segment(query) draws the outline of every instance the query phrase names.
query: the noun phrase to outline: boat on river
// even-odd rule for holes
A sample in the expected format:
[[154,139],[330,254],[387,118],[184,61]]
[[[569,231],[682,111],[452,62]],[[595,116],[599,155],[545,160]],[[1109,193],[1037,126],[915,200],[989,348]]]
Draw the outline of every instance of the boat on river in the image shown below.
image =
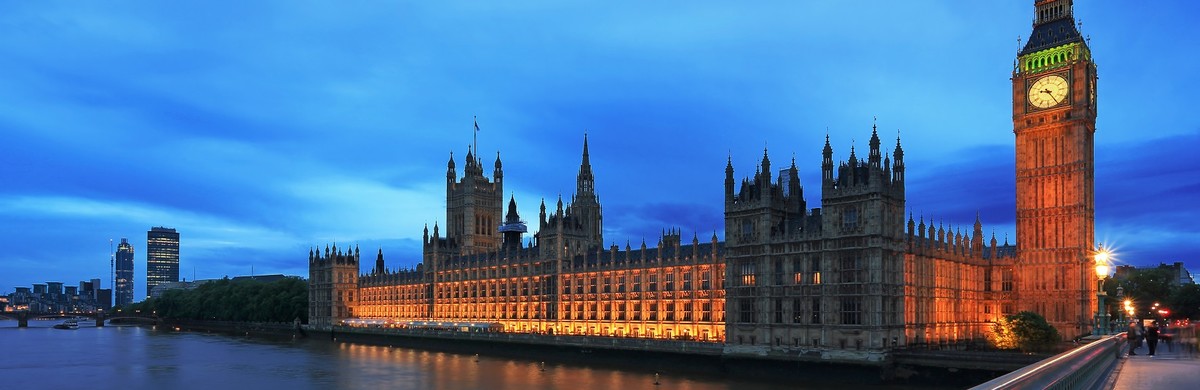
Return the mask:
[[75,319],[69,319],[61,323],[53,326],[54,329],[62,329],[73,330],[79,328],[78,321]]

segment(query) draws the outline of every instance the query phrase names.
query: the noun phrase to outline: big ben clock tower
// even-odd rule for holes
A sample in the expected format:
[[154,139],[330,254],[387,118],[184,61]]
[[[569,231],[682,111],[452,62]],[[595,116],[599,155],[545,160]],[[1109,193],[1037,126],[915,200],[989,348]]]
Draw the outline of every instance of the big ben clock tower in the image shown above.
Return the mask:
[[1019,53],[1012,76],[1013,98],[1013,127],[1016,139],[1016,227],[1018,251],[1015,266],[1019,309],[1041,313],[1066,339],[1091,332],[1097,282],[1091,257],[1094,238],[1094,140],[1096,112],[1096,69],[1087,42],[1076,28],[1072,0],[1035,0],[1036,17],[1027,43]]

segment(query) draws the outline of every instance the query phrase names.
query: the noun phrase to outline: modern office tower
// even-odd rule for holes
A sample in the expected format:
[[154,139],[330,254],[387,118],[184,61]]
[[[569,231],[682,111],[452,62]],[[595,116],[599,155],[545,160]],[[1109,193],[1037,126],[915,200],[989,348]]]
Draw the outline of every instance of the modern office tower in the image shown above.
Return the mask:
[[167,282],[177,282],[179,278],[179,234],[174,228],[155,227],[148,231],[147,240],[147,262],[146,297],[150,296],[154,287]]
[[113,288],[115,289],[115,306],[124,306],[133,303],[134,289],[133,279],[134,271],[134,249],[126,238],[122,238],[115,255],[116,269],[115,280]]

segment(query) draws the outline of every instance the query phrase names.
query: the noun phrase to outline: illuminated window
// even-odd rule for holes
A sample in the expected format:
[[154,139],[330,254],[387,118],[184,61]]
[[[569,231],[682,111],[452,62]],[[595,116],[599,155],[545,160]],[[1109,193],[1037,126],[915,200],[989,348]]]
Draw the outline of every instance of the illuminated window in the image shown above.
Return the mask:
[[757,263],[752,260],[748,260],[741,263],[739,269],[740,273],[739,278],[741,286],[755,286],[756,284]]

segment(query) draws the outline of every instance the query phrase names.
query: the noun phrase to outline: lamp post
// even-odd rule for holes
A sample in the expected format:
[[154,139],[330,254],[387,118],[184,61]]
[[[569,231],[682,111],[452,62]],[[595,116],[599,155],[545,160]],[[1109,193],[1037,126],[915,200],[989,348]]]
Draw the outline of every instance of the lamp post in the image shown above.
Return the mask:
[[1097,296],[1098,298],[1098,307],[1096,315],[1096,325],[1094,329],[1094,335],[1099,336],[1106,334],[1107,313],[1105,312],[1104,299],[1106,295],[1103,289],[1103,281],[1108,275],[1110,268],[1108,263],[1109,257],[1109,253],[1100,245],[1094,255],[1095,269],[1098,280]]

